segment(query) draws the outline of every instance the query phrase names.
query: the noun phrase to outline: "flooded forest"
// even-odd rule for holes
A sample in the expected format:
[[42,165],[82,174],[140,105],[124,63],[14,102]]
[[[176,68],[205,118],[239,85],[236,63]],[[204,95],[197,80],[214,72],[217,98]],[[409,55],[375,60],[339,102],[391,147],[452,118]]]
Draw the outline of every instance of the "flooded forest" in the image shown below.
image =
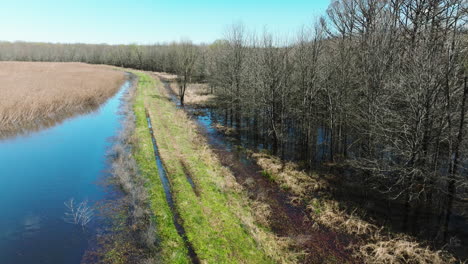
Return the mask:
[[[279,158],[283,167],[290,162],[296,164],[299,171],[332,174],[329,191],[325,195],[339,201],[343,209],[391,231],[410,235],[437,249],[446,249],[461,259],[468,259],[468,154],[467,125],[468,21],[466,0],[336,0],[330,4],[324,16],[286,36],[271,33],[266,29],[261,33],[251,31],[240,22],[226,27],[225,34],[212,44],[196,44],[186,40],[166,44],[144,45],[109,45],[0,42],[0,60],[29,61],[82,62],[177,74],[176,94],[180,109],[185,107],[195,119],[200,116],[210,120],[245,158],[251,153],[264,153]],[[212,99],[201,103],[188,102],[185,96],[196,84],[206,87],[204,94]],[[308,194],[308,201],[315,199],[314,194]]]

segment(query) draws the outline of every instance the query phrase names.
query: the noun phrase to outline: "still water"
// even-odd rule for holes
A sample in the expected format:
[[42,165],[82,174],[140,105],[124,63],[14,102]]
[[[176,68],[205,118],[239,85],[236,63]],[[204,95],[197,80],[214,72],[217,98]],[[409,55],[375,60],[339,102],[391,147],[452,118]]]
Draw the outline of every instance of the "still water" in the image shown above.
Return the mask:
[[78,225],[67,223],[64,219],[67,209],[63,203],[73,198],[76,202],[87,201],[90,207],[107,196],[105,188],[98,183],[105,177],[108,166],[106,153],[111,145],[111,138],[116,135],[120,127],[118,111],[123,93],[130,85],[130,81],[126,81],[119,92],[94,112],[68,119],[56,126],[38,132],[0,140],[0,264],[58,263],[80,263],[84,253],[89,246],[89,242],[101,228],[102,222],[95,216],[85,228]]

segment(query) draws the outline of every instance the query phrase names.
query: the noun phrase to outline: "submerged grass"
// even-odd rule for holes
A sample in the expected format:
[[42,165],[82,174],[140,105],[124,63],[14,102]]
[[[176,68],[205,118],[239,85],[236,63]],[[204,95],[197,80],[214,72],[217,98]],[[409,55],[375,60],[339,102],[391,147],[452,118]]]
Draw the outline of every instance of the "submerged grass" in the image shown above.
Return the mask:
[[[278,238],[266,229],[267,219],[258,222],[252,208],[262,208],[258,203],[250,201],[230,171],[221,165],[202,137],[197,134],[195,125],[183,111],[177,109],[165,96],[162,83],[143,73],[136,73],[140,79],[134,110],[137,118],[137,136],[139,140],[136,159],[143,173],[149,177],[150,197],[152,208],[156,216],[157,225],[165,262],[172,263],[187,261],[187,251],[183,246],[183,242],[174,227],[170,210],[164,198],[164,192],[155,167],[150,135],[146,126],[145,107],[151,119],[160,154],[168,174],[176,208],[181,218],[188,239],[202,263],[288,263],[295,262],[297,255],[288,251],[289,241]],[[196,187],[197,194],[191,184],[189,177]]]

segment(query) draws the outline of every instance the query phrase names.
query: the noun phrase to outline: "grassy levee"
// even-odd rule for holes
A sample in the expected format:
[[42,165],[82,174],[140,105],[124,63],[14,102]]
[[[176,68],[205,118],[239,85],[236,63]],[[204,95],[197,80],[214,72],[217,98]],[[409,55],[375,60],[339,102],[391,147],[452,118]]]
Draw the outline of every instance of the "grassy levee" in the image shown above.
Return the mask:
[[139,77],[136,96],[134,106],[134,111],[136,119],[136,127],[134,136],[136,137],[136,145],[134,148],[134,157],[139,167],[141,174],[148,179],[147,187],[149,195],[151,209],[153,213],[157,227],[157,234],[161,258],[166,263],[189,263],[188,252],[181,237],[178,234],[173,221],[173,216],[165,197],[164,189],[158,174],[158,170],[155,161],[151,136],[149,132],[145,112],[145,102],[147,101],[150,89],[155,86],[151,78],[141,73],[135,72]]
[[[146,127],[145,108],[152,121],[153,131],[158,144],[160,154],[167,172],[175,202],[176,209],[180,215],[188,239],[201,263],[255,263],[294,262],[294,256],[286,252],[287,243],[273,235],[264,228],[255,223],[248,200],[230,172],[222,166],[197,132],[193,123],[182,110],[178,110],[163,94],[162,83],[143,73],[136,72],[140,79],[135,107],[137,118],[137,135],[140,140],[137,161],[150,179],[151,197],[152,208],[159,226],[163,225],[166,230],[157,229],[161,237],[165,260],[170,260],[172,256],[179,261],[186,260],[185,250],[181,249],[183,244],[171,223],[172,219],[169,215],[169,209],[164,199],[161,183],[156,174],[152,153],[150,136]],[[188,176],[194,181],[197,194],[187,179]]]

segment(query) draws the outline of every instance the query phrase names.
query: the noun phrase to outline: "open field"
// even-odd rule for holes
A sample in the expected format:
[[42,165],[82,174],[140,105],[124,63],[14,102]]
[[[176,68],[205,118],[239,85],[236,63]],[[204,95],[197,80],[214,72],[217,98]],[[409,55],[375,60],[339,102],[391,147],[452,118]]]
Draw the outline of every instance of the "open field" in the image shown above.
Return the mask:
[[98,66],[79,63],[19,62],[0,62],[0,134],[7,134],[26,129],[32,129],[49,126],[77,113],[81,113],[96,109],[102,103],[117,91],[125,78],[125,74],[121,71],[117,71],[105,66]]

